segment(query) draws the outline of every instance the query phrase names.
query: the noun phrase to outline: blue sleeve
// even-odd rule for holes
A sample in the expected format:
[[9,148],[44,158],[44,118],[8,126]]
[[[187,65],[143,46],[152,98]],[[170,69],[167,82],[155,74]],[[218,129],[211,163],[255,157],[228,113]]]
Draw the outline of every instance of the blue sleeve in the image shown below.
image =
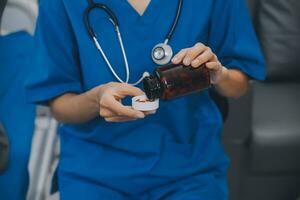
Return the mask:
[[256,37],[246,5],[245,0],[215,0],[212,13],[209,40],[209,45],[216,54],[222,64],[228,68],[232,68],[237,69],[248,75],[251,79],[264,80],[266,75],[264,60]]
[[70,92],[75,93],[80,93],[82,90],[80,79],[78,56],[78,52],[75,39],[70,22],[68,18],[63,4],[61,0],[47,0],[45,1],[41,1],[39,14],[35,36],[35,45],[31,63],[31,72],[26,85],[26,98],[29,103],[47,104],[50,100],[54,98]]

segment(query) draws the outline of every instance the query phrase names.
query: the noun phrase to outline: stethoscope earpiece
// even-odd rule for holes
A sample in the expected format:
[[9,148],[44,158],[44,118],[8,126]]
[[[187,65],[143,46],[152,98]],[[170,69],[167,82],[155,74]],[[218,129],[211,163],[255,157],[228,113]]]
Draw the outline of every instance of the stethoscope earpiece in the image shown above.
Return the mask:
[[152,55],[151,55],[154,62],[158,65],[164,65],[170,62],[172,58],[173,54],[173,51],[170,45],[163,43],[159,43],[161,44],[157,44],[152,50]]

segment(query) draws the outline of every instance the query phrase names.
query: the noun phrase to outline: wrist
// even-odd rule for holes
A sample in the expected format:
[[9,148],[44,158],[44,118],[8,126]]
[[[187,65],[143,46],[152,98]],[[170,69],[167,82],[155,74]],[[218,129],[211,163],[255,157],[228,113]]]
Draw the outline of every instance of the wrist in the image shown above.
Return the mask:
[[99,104],[100,90],[100,86],[98,86],[90,90],[83,94],[87,97],[86,98],[90,104],[94,108],[95,112],[98,112],[100,108]]

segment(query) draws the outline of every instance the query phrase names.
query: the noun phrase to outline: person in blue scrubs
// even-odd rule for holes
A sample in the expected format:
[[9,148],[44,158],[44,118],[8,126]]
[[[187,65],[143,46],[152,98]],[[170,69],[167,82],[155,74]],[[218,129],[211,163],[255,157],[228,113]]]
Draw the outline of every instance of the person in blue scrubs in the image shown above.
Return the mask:
[[[160,108],[153,114],[132,110],[127,101],[128,97],[143,94],[139,87],[117,82],[87,33],[83,20],[83,13],[88,5],[87,1],[59,0],[41,1],[36,33],[36,51],[32,64],[31,75],[27,87],[27,97],[29,102],[49,105],[54,115],[61,123],[59,130],[61,141],[61,155],[58,172],[60,196],[62,200],[100,199],[183,200],[219,200],[228,198],[226,175],[229,162],[221,143],[222,118],[220,112],[207,91],[200,92],[173,100],[161,102]],[[257,40],[248,16],[244,0],[186,0],[183,5],[181,17],[170,43],[176,55],[171,62],[199,67],[204,62],[211,72],[213,84],[222,95],[229,97],[239,97],[246,92],[249,79],[263,80],[265,76],[264,64]],[[144,71],[153,71],[156,66],[153,62],[150,55],[153,46],[163,40],[170,27],[176,12],[177,0],[151,0],[149,5],[138,0],[94,0],[106,4],[117,16],[130,66],[132,82],[138,79]],[[91,21],[99,40],[109,59],[119,74],[125,76],[123,60],[114,28],[103,11],[92,11]],[[137,9],[145,7],[145,11],[138,14]]]
[[24,84],[31,67],[28,63],[28,59],[33,47],[33,37],[26,32],[21,31],[0,37],[0,118],[0,123],[2,123],[8,138],[9,144],[9,152],[7,165],[4,171],[0,173],[0,200],[25,200],[29,183],[28,164],[30,154],[32,137],[34,129],[35,110],[35,106],[27,104],[25,98]]

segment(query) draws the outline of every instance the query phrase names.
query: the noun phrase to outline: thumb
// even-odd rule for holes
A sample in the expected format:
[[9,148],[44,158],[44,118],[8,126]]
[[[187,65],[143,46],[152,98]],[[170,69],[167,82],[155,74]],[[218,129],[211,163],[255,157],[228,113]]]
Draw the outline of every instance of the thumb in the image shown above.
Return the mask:
[[125,96],[135,96],[144,95],[145,93],[140,89],[131,85],[124,83],[125,84],[121,84],[121,86],[117,88],[117,91],[120,95]]

